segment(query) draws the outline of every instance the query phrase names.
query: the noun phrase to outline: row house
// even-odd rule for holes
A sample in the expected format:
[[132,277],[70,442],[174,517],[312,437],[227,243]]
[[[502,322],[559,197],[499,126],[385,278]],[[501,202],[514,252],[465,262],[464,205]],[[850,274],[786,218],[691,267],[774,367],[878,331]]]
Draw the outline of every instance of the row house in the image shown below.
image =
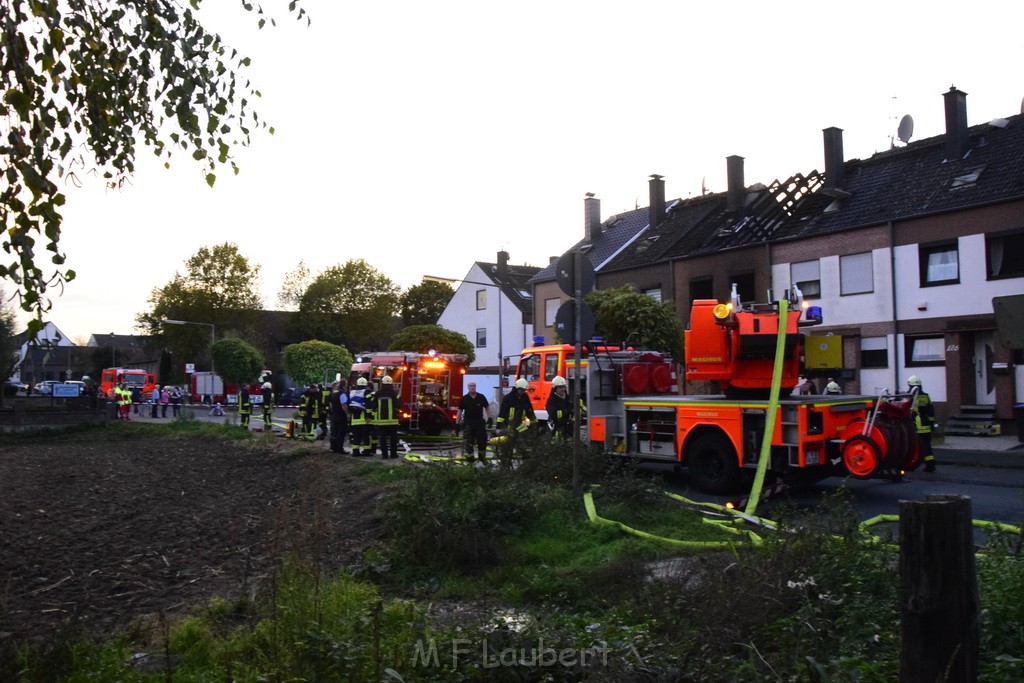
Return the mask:
[[[662,178],[651,176],[650,207],[635,212],[633,231],[595,266],[598,289],[630,284],[658,299],[672,302],[685,326],[693,298],[727,299],[734,284],[743,301],[779,298],[796,283],[808,301],[823,308],[826,324],[808,330],[807,373],[821,385],[833,377],[850,393],[872,393],[905,389],[908,376],[918,374],[935,403],[941,423],[972,413],[987,413],[991,427],[970,419],[975,429],[991,432],[1011,426],[1014,402],[1024,401],[1024,357],[997,344],[992,298],[1024,292],[1024,115],[968,127],[965,94],[954,88],[945,94],[946,134],[892,148],[863,160],[844,160],[840,128],[824,130],[824,169],[765,184],[745,185],[742,157],[727,157],[727,191],[665,203]],[[540,317],[560,303],[554,278],[543,271],[534,278],[534,315]],[[588,237],[572,249],[591,245],[591,204],[584,205]]]

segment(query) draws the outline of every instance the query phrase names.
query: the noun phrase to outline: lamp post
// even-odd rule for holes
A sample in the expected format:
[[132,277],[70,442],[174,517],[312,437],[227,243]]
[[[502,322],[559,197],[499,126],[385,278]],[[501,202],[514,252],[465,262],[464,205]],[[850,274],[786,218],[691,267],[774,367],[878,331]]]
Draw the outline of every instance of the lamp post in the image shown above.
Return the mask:
[[499,378],[501,378],[503,373],[503,347],[501,299],[502,299],[500,286],[496,284],[464,279],[450,278],[446,278],[435,276],[425,275],[422,280],[451,284],[457,282],[461,282],[467,284],[491,287],[498,289],[498,305],[497,309],[498,317],[498,360]]
[[163,324],[180,325],[196,325],[209,326],[211,329],[211,340],[210,344],[211,356],[211,373],[215,374],[213,355],[213,346],[215,343],[215,324],[200,322],[166,319],[162,321]]
[[111,340],[111,345],[112,361],[111,365],[112,369],[117,367],[115,353],[116,355],[116,349],[114,344],[114,340],[115,332],[110,332]]

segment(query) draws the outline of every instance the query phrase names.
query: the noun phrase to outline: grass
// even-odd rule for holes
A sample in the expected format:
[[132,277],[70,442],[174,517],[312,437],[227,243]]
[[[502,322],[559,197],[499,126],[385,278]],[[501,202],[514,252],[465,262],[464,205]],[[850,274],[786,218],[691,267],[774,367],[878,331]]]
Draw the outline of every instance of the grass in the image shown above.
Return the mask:
[[[862,545],[851,501],[842,492],[811,514],[782,508],[774,516],[785,532],[769,535],[762,547],[740,545],[728,552],[681,555],[675,548],[587,522],[581,502],[566,485],[566,453],[551,452],[517,468],[470,468],[442,464],[424,468],[366,462],[356,465],[357,476],[382,492],[385,543],[365,552],[361,566],[331,576],[291,555],[283,557],[266,591],[252,600],[216,601],[176,624],[157,620],[145,635],[99,643],[77,641],[26,647],[16,654],[27,680],[381,680],[406,681],[515,680],[758,680],[885,681],[899,679],[898,571],[895,554]],[[996,534],[977,561],[982,615],[981,672],[984,681],[1024,680],[1024,562],[1020,537]],[[601,481],[596,497],[600,514],[657,535],[692,540],[721,537],[690,510],[650,490],[650,481],[605,473],[599,458],[587,455],[587,481]],[[564,653],[568,664],[550,663],[551,653]],[[174,434],[188,426],[159,425]]]

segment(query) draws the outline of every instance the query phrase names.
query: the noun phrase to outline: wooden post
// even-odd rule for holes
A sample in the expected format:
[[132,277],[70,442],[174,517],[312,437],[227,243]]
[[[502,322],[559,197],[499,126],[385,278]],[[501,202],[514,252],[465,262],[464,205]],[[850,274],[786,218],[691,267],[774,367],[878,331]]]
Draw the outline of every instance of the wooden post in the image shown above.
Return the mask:
[[972,530],[970,498],[956,495],[928,495],[925,501],[900,501],[899,541],[900,545],[901,682],[976,681],[978,673],[979,631],[979,605]]

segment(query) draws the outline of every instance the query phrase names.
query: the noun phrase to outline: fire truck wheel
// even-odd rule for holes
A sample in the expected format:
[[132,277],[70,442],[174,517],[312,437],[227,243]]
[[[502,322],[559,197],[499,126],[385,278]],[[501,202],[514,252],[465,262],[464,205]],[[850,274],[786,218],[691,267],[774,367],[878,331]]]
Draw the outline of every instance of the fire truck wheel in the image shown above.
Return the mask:
[[717,432],[709,432],[698,437],[688,449],[687,458],[691,481],[697,488],[710,493],[729,493],[736,490],[739,482],[740,470],[735,450],[732,444],[726,436]]
[[860,478],[869,477],[877,468],[881,459],[881,453],[877,444],[867,436],[861,435],[854,435],[843,444],[842,455],[844,465],[851,475]]

